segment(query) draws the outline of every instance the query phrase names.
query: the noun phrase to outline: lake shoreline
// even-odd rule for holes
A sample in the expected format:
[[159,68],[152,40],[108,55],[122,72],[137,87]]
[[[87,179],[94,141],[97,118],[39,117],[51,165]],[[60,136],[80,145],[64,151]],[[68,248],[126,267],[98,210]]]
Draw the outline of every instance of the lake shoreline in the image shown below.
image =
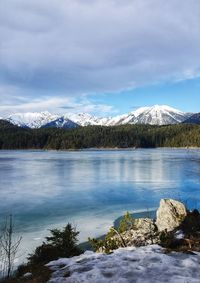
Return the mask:
[[200,148],[200,147],[136,147],[121,148],[117,147],[94,147],[90,148],[84,148],[72,149],[74,148],[68,149],[38,149],[34,148],[26,149],[0,149],[0,152],[7,151],[20,151],[24,152],[29,151],[34,152],[32,151],[39,152],[66,152],[93,151],[127,151],[144,150],[154,150],[160,149],[181,150],[199,150]]
[[[130,212],[130,216],[136,219],[145,218],[154,219],[156,218],[156,214],[157,208],[155,208],[148,210],[148,209],[140,211],[141,212]],[[85,251],[90,250],[92,250],[91,243],[90,245],[89,241],[83,241],[85,242],[80,242],[78,245],[81,249]],[[120,222],[123,218],[124,215],[122,215],[114,219],[111,227],[115,227],[113,228],[118,229]],[[105,238],[106,234],[102,234],[98,236],[97,235],[96,239],[101,240]]]

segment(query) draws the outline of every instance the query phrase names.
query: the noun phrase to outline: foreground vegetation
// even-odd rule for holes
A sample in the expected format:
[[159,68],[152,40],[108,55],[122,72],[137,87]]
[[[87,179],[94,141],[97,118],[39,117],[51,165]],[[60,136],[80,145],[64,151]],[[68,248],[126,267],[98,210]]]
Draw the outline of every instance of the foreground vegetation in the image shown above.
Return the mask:
[[13,125],[6,121],[0,120],[0,149],[50,149],[61,150],[72,149],[95,148],[127,148],[131,147],[140,148],[169,147],[200,147],[200,126],[198,125],[183,124],[163,126],[137,125],[128,125],[108,127],[98,126],[81,127],[74,129],[63,129],[51,128],[35,129],[21,128]]
[[[157,243],[164,248],[166,253],[173,251],[191,253],[200,252],[200,212],[196,209],[192,211],[187,210],[186,216],[182,221],[179,218],[178,212],[173,210],[172,214],[177,216],[180,221],[180,225],[173,230],[168,231],[166,229],[159,232],[158,225],[155,230],[155,219],[151,220],[150,218],[135,218],[127,212],[121,220],[117,227],[111,227],[105,237],[101,239],[89,239],[94,251],[107,253],[111,253],[120,247],[137,246],[142,246]],[[79,233],[69,222],[63,229],[56,229],[50,230],[50,236],[46,237],[44,242],[28,257],[28,262],[24,265],[19,266],[17,271],[12,275],[10,272],[8,277],[7,274],[4,279],[0,280],[3,283],[43,283],[47,282],[51,275],[51,271],[45,266],[48,262],[62,258],[67,258],[79,255],[83,252],[77,244],[77,237]],[[10,243],[7,250],[10,250],[8,257],[12,256],[12,249],[8,249],[16,244],[12,241],[13,236],[9,233],[13,233],[13,229],[10,230],[10,225],[4,230],[8,236],[1,243],[2,246],[9,241],[6,239],[11,239]],[[147,235],[151,242],[137,242],[131,243],[130,240],[135,237],[136,242],[137,235],[140,237],[140,233],[142,233],[142,238]],[[6,271],[11,267],[6,259]],[[70,276],[69,270],[65,270],[65,275],[66,277]],[[175,236],[181,231],[184,236],[180,237]],[[0,259],[2,261],[2,256]]]
[[[72,225],[68,223],[62,230],[54,229],[50,230],[50,236],[46,237],[44,242],[40,246],[35,249],[34,253],[29,255],[27,263],[18,267],[17,271],[13,274],[10,272],[8,273],[9,270],[13,269],[13,266],[15,255],[10,247],[15,245],[12,239],[13,237],[9,235],[3,242],[0,242],[0,248],[6,243],[8,242],[7,239],[11,239],[10,245],[6,246],[9,253],[6,258],[0,253],[0,262],[4,261],[4,270],[3,277],[0,281],[2,283],[38,283],[42,283],[47,282],[50,277],[51,271],[44,265],[51,261],[60,258],[68,258],[74,256],[80,255],[83,251],[78,247],[77,242],[78,242],[77,237],[79,233]],[[12,258],[13,260],[11,264],[9,264],[9,258]],[[10,227],[6,231],[7,234],[10,234]]]
[[[195,251],[200,252],[200,215],[199,210],[195,209],[192,211],[187,211],[187,216],[178,228],[172,231],[166,231],[158,232],[157,230],[155,234],[153,225],[149,227],[149,231],[145,230],[146,234],[149,233],[150,240],[150,244],[154,244],[153,240],[156,234],[157,233],[157,237],[156,242],[164,248],[166,252],[176,251],[177,252],[183,252],[190,253]],[[107,234],[102,238],[89,238],[89,241],[94,251],[99,252],[103,252],[108,254],[121,247],[132,246],[129,244],[127,244],[125,236],[129,233],[132,230],[136,230],[138,229],[137,225],[138,219],[136,219],[131,215],[127,212],[123,217],[120,222],[119,226],[117,228],[111,227]],[[178,238],[175,236],[177,231],[180,231],[181,230],[185,237],[181,238]],[[138,246],[144,245],[140,242]],[[133,246],[137,246],[136,241]]]

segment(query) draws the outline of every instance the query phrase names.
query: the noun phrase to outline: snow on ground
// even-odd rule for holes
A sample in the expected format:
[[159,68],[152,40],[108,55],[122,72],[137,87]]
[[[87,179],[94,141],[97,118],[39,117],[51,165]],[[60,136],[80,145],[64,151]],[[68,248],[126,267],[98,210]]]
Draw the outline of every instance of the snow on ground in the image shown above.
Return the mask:
[[68,259],[61,259],[49,263],[48,266],[54,271],[51,278],[48,283],[146,283],[144,282],[151,283],[200,283],[200,253],[190,254],[176,253],[164,254],[162,248],[157,245],[135,248],[121,248],[109,255],[95,253],[87,251],[82,255]]

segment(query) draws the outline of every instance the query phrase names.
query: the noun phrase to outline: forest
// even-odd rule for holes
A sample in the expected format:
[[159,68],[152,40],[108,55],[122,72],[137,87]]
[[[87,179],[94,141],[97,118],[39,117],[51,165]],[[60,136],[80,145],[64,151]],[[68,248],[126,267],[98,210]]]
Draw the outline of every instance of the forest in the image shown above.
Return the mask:
[[0,120],[0,149],[48,149],[59,150],[76,149],[99,148],[145,148],[168,147],[200,147],[200,125],[182,124],[162,126],[140,125],[127,125],[107,127],[103,126],[93,126],[81,127],[73,129],[44,128],[36,129],[22,128],[14,125],[4,120]]

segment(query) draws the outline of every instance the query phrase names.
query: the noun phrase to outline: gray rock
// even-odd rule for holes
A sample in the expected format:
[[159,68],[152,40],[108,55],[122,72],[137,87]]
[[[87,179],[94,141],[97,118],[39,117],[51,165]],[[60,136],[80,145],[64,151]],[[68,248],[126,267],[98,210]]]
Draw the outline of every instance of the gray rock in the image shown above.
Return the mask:
[[24,274],[23,277],[24,278],[28,278],[32,277],[32,273],[28,272]]
[[[147,218],[140,218],[134,220],[134,224],[132,228],[122,233],[121,232],[120,238],[117,234],[111,238],[116,242],[116,243],[118,247],[123,247],[123,243],[127,246],[147,246],[145,245],[160,243],[159,233],[158,233],[156,225],[154,220]],[[103,247],[98,250],[98,252],[103,252],[105,251]],[[110,252],[112,251],[111,249]],[[123,238],[123,242],[122,241]]]
[[122,237],[123,237],[127,246],[144,246],[149,244],[158,243],[159,243],[159,239],[157,231],[157,228],[153,220],[152,219],[144,218],[138,218],[140,219],[135,219],[133,229],[130,230],[123,233],[122,232]]
[[[163,231],[170,232],[178,228],[183,221],[187,215],[186,207],[182,203],[175,200],[169,199],[161,199],[159,209],[158,207],[156,221],[152,219],[146,218],[142,218],[134,219],[133,226],[129,229],[120,234],[118,233],[111,238],[115,242],[118,247],[131,246],[144,246],[154,244],[161,244],[161,235]],[[98,252],[105,252],[105,247],[101,247]],[[112,250],[109,251],[112,252]]]
[[187,212],[185,206],[180,202],[175,200],[169,199],[161,199],[159,208],[158,208],[157,212],[156,216],[157,214],[156,224],[159,231],[164,231],[164,230],[168,231],[172,231],[178,227],[179,227],[187,215]]
[[156,226],[153,220],[149,218],[139,218],[134,220],[134,230],[139,230],[143,232],[141,233],[149,233],[156,230]]

